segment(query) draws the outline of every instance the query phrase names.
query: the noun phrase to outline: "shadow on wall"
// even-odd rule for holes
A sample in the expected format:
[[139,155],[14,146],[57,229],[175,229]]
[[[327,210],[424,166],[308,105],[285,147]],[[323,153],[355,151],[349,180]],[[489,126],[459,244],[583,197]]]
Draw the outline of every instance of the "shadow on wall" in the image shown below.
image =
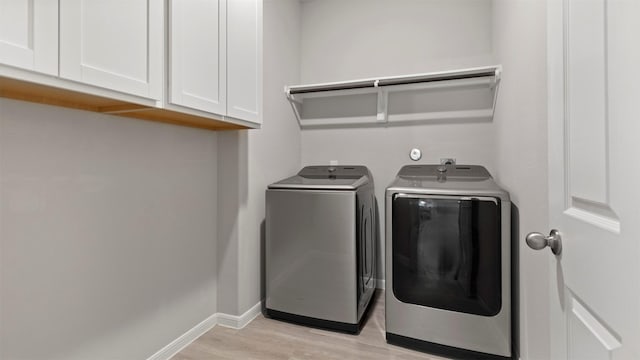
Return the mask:
[[260,293],[261,311],[264,315],[266,308],[266,252],[266,220],[263,220],[260,225]]
[[520,333],[520,323],[519,319],[520,307],[519,285],[520,283],[519,260],[519,209],[512,201],[511,206],[511,238],[512,242],[511,246],[512,252],[511,256],[512,289],[512,359],[520,359],[520,349],[519,345]]

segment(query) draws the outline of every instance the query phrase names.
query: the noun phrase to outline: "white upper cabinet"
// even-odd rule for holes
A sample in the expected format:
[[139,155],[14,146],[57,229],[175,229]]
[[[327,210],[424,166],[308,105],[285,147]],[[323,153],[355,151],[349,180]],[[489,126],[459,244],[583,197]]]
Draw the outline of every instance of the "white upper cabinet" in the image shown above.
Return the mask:
[[150,99],[161,100],[163,79],[164,7],[163,0],[60,0],[60,77]]
[[214,130],[222,129],[260,128],[262,120],[262,0],[0,0],[0,96],[29,101]]
[[0,63],[20,68],[52,75],[58,75],[58,1],[44,0],[19,1],[15,0],[0,0]]
[[261,123],[262,103],[262,0],[228,0],[227,11],[227,115],[231,117]]
[[261,123],[262,91],[262,0],[171,0],[169,20],[170,36],[169,67],[170,71],[169,104],[216,114],[257,124]]
[[169,68],[170,74],[169,103],[208,112],[226,115],[226,28],[225,24],[226,0],[171,0],[169,17],[170,35]]

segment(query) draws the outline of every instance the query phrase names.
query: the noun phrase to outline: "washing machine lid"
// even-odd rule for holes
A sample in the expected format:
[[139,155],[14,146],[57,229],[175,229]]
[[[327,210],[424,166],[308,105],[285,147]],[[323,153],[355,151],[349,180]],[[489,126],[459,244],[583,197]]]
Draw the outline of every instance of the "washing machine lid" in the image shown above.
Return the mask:
[[370,182],[370,171],[364,166],[306,166],[296,175],[272,184],[267,187],[270,189],[301,189],[324,190],[354,190]]
[[486,169],[482,166],[476,165],[405,165],[398,173],[396,178],[393,182],[387,189],[387,194],[398,193],[421,193],[439,195],[468,195],[497,197],[505,201],[509,201],[509,194],[497,184]]
[[402,178],[413,179],[419,178],[423,180],[450,181],[460,181],[464,182],[471,181],[483,181],[491,178],[490,173],[483,166],[475,165],[407,165],[402,167],[397,176]]

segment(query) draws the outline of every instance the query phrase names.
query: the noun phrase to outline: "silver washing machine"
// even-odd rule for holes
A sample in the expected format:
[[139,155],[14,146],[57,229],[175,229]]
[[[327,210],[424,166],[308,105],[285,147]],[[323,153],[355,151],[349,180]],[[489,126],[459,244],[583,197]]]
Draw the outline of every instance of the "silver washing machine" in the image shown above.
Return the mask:
[[512,357],[511,300],[511,206],[508,193],[498,186],[484,167],[459,165],[409,165],[402,168],[394,181],[386,190],[386,339],[390,343],[449,357],[467,359],[508,359]]
[[266,284],[266,313],[268,317],[314,326],[354,333],[359,333],[363,316],[375,289],[375,245],[377,221],[373,180],[368,169],[363,166],[309,166],[302,169],[297,175],[269,185],[266,194],[266,227],[265,250]]

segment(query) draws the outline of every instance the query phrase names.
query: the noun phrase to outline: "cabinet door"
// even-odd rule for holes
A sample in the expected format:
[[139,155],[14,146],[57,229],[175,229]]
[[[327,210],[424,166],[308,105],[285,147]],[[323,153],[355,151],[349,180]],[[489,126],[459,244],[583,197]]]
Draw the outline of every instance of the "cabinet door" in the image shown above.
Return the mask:
[[21,68],[53,75],[58,75],[58,1],[44,0],[18,1],[14,0],[0,0],[0,63]]
[[143,97],[159,100],[162,96],[163,71],[162,67],[164,37],[163,32],[164,13],[163,0],[60,0],[60,76],[63,78]]
[[228,0],[227,9],[227,78],[228,83],[227,90],[227,115],[231,117],[245,120],[261,124],[262,92],[262,0]]
[[171,0],[170,5],[170,90],[169,103],[209,112],[225,115],[226,111],[226,4],[227,0]]

